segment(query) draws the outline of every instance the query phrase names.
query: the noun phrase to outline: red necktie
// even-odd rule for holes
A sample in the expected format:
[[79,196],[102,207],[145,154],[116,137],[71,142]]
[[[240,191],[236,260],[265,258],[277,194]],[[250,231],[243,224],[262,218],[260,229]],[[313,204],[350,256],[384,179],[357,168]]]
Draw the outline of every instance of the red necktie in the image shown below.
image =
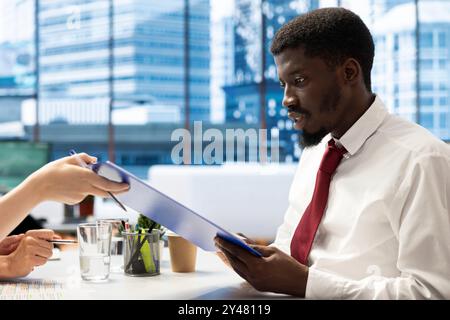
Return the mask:
[[306,265],[309,253],[317,230],[320,223],[327,204],[330,182],[333,175],[343,156],[346,152],[346,150],[337,148],[333,139],[328,142],[327,148],[321,162],[316,178],[315,187],[311,202],[306,209],[296,229],[290,245],[291,255],[293,257],[301,263]]

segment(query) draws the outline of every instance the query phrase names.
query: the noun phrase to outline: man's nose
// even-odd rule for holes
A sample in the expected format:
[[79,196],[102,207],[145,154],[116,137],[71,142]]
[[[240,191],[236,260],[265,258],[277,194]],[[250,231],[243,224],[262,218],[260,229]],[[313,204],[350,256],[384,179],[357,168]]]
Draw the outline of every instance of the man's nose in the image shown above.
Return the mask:
[[284,92],[284,96],[282,101],[282,105],[287,108],[291,106],[296,104],[296,99],[295,95],[293,95],[291,91],[286,87]]

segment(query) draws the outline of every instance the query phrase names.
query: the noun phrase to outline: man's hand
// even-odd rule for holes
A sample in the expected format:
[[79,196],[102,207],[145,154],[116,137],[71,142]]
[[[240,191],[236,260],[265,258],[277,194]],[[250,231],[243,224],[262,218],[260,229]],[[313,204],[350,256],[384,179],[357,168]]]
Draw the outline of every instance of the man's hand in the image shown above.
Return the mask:
[[301,297],[305,297],[306,286],[308,274],[308,268],[280,250],[274,247],[255,245],[249,245],[261,253],[263,257],[261,258],[255,256],[246,250],[216,236],[215,241],[217,247],[226,258],[230,265],[240,276],[251,284],[256,290],[287,294]]
[[0,255],[8,255],[14,251],[15,251],[18,246],[24,235],[20,234],[21,235],[17,235],[9,236],[0,241]]
[[33,230],[24,235],[15,251],[11,253],[7,256],[7,277],[22,277],[27,275],[32,272],[35,266],[39,266],[45,264],[52,254],[53,244],[47,241],[54,238],[54,232],[51,230]]
[[[216,254],[222,261],[226,265],[231,268],[232,267],[225,254],[220,251],[217,251]],[[248,244],[256,244],[256,242],[248,237],[241,233],[237,233],[238,236],[244,241]]]

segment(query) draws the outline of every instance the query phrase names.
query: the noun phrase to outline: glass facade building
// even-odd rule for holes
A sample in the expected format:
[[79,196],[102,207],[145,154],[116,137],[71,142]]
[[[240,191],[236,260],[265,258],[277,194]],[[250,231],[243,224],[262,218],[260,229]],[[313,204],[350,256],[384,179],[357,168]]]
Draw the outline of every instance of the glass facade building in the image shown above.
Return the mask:
[[[123,1],[68,1],[40,0],[39,5],[39,66],[41,107],[42,111],[40,122],[62,121],[82,123],[107,123],[108,115],[109,97],[114,100],[114,112],[118,111],[114,120],[120,123],[133,122],[131,114],[135,113],[136,117],[140,117],[139,109],[147,108],[147,122],[180,122],[183,115],[185,104],[184,86],[185,72],[189,72],[189,106],[192,117],[199,120],[209,120],[209,63],[210,59],[209,38],[209,1],[201,0],[188,1],[189,69],[185,68],[185,37],[186,31],[185,0],[179,0],[164,2],[143,0]],[[74,109],[73,103],[78,103],[80,111],[84,108],[85,116],[76,118],[69,110]]]
[[425,0],[363,0],[358,2],[346,0],[340,1],[327,1],[326,5],[335,5],[339,4],[358,13],[369,27],[373,36],[375,44],[375,58],[372,73],[372,88],[384,101],[390,112],[397,114],[411,121],[416,122],[429,130],[438,137],[446,141],[450,140],[450,106],[449,101],[450,87],[450,47],[449,43],[450,23],[450,1],[444,0],[431,1]]
[[226,87],[226,121],[236,123],[256,124],[268,129],[268,136],[277,135],[280,142],[280,161],[289,161],[298,160],[301,153],[298,143],[298,134],[293,130],[292,121],[287,118],[287,111],[282,106],[283,91],[280,87],[273,58],[269,50],[271,40],[281,25],[298,15],[314,9],[318,8],[318,1],[267,0],[263,1],[247,0],[237,0],[235,11],[235,50],[234,55],[235,59],[234,68],[235,76],[233,84]]
[[[420,124],[445,141],[450,139],[450,108],[449,104],[450,78],[450,1],[433,2],[423,1],[418,2],[417,14],[418,22],[415,18],[415,3],[410,1],[403,1],[403,3],[389,6],[383,15],[374,19],[373,30],[377,51],[373,73],[374,89],[383,98],[390,110]],[[406,13],[409,19],[404,18]]]
[[[32,1],[2,1],[0,4],[0,12],[1,16],[0,23],[0,97],[13,96],[31,96],[34,91],[34,48],[32,39],[33,35],[33,30],[32,25],[34,10]],[[20,23],[24,21],[29,21],[29,23]]]

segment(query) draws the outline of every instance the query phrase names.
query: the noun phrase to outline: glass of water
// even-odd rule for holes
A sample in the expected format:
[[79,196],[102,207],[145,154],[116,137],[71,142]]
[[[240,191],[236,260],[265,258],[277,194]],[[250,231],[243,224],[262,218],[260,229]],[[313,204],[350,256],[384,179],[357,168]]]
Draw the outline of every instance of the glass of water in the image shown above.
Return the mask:
[[87,223],[79,224],[77,228],[79,247],[80,268],[82,280],[90,281],[104,281],[108,279],[110,271],[110,267],[112,224],[100,222],[94,223]]
[[128,220],[128,218],[111,218],[109,219],[100,219],[96,222],[103,223],[108,223],[112,224],[111,252],[111,256],[110,271],[113,273],[123,273],[123,259],[124,249],[123,242],[124,244],[122,233],[123,227]]

